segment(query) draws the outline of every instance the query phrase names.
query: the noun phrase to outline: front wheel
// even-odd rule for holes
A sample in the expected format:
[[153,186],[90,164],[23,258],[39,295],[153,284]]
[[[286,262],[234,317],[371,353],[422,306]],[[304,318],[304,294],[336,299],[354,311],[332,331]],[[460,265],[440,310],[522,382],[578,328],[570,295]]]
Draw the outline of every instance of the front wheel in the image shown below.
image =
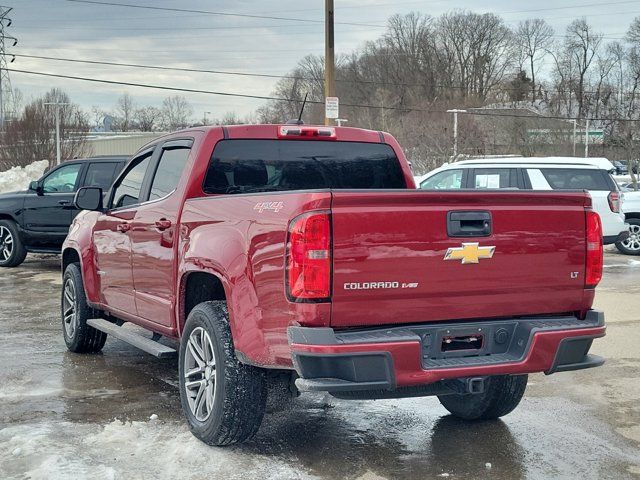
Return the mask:
[[236,356],[230,329],[226,302],[205,302],[196,306],[189,314],[182,336],[180,348],[179,369],[180,392],[182,407],[192,432],[197,438],[210,445],[223,446],[246,441],[256,433],[264,417],[267,392],[265,374],[258,368],[241,363]]
[[481,420],[496,419],[509,413],[515,409],[520,402],[524,394],[528,378],[526,374],[516,376],[494,376],[486,378],[484,392],[479,394],[454,394],[438,396],[440,403],[453,415],[466,420]]
[[630,226],[629,237],[625,240],[616,242],[616,246],[621,253],[629,255],[640,255],[640,219],[635,218],[631,218],[626,220]]
[[16,224],[10,220],[0,220],[0,267],[15,267],[21,264],[26,259],[27,252],[19,236]]

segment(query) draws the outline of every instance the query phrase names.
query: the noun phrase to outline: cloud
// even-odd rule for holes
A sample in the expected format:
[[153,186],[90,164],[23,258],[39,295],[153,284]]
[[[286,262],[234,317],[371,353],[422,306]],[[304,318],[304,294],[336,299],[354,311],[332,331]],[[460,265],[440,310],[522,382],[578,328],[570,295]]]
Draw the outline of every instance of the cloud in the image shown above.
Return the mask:
[[[263,19],[255,19],[101,6],[49,0],[22,0],[12,2],[14,7],[11,34],[19,38],[19,46],[12,50],[16,53],[117,62],[277,74],[286,74],[305,54],[324,54],[324,32],[322,24]],[[151,70],[30,59],[18,57],[12,68],[133,82],[261,95],[270,95],[277,80],[272,79]],[[598,14],[599,8],[589,8],[531,13],[517,13],[526,9],[521,3],[502,0],[488,0],[480,5],[474,1],[437,1],[341,0],[336,3],[336,22],[353,22],[384,25],[389,15],[417,10],[436,16],[453,8],[503,13],[506,21],[515,22],[530,16],[544,16],[560,34],[572,16]],[[160,105],[169,92],[131,87],[112,86],[60,79],[12,74],[12,84],[23,91],[26,98],[40,95],[53,86],[64,89],[87,110],[94,104],[109,111],[123,92],[131,93],[138,104]],[[143,5],[209,10],[323,20],[323,0],[265,2],[254,0],[190,1],[157,0],[142,2]],[[213,118],[231,110],[243,114],[252,113],[263,101],[196,94],[184,94],[194,106],[196,117],[209,110]],[[385,30],[381,28],[336,24],[336,46],[338,53],[347,53],[362,46],[365,41],[376,39]],[[629,13],[617,15],[600,15],[587,18],[599,29],[610,34],[623,32],[629,20]],[[543,0],[534,4],[536,9],[558,7],[555,1]],[[612,11],[633,10],[632,6],[618,5]]]

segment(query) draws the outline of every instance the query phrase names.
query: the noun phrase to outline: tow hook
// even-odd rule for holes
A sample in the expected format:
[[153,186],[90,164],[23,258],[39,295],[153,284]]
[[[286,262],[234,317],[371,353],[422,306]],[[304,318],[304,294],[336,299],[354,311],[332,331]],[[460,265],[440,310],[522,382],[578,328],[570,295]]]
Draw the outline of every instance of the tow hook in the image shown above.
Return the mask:
[[456,393],[459,394],[479,394],[484,393],[485,387],[485,381],[486,377],[472,377],[468,378],[464,378],[454,379],[444,381],[445,385]]

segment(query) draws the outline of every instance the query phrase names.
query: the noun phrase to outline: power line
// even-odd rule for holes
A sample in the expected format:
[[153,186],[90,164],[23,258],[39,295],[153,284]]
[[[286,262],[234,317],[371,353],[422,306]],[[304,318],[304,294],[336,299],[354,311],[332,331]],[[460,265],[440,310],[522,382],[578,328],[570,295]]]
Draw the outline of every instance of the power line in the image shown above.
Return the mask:
[[[277,79],[287,79],[305,81],[322,81],[322,78],[317,78],[301,76],[246,72],[178,67],[115,62],[66,58],[24,54],[17,54],[11,54],[16,57],[85,64],[96,65],[113,66],[182,72],[212,74]],[[463,86],[435,84],[380,81],[360,79],[341,79],[337,78],[335,82],[342,83],[372,85],[392,86],[399,87],[415,87],[438,88],[461,90],[467,89]],[[516,88],[509,88],[505,86],[498,88],[502,91],[522,91],[522,89]],[[636,94],[636,92],[612,91],[612,93],[625,95]],[[555,89],[550,89],[542,88],[546,92],[558,93],[563,91]],[[590,94],[594,95],[602,92],[584,90],[582,94]]]
[[[211,11],[164,7],[131,4],[125,3],[90,0],[65,0],[68,2],[107,6],[111,6],[164,11],[201,14],[225,17],[232,17],[256,19],[264,19],[288,21],[312,23],[324,24],[324,20],[320,20],[297,18],[273,16],[249,14]],[[385,27],[383,25],[377,25],[364,23],[348,22],[335,22],[338,24],[354,26]]]
[[[246,94],[236,93],[165,86],[93,78],[14,69],[8,69],[10,72],[55,78],[59,78],[105,84],[137,87],[177,92],[205,94],[230,97],[302,103],[301,99],[293,99],[263,95]],[[587,120],[587,118],[570,117],[547,115],[506,114],[486,112],[468,111],[473,109],[466,111],[466,115],[514,118],[526,118],[536,120],[552,119],[568,121],[573,120]],[[441,113],[446,114],[447,110],[437,110],[406,107],[396,107],[364,104],[342,103],[343,107],[364,108],[405,112]],[[588,121],[635,122],[640,122],[640,119],[611,118],[601,117],[590,117]],[[324,101],[316,100],[306,100],[311,104],[324,104]]]

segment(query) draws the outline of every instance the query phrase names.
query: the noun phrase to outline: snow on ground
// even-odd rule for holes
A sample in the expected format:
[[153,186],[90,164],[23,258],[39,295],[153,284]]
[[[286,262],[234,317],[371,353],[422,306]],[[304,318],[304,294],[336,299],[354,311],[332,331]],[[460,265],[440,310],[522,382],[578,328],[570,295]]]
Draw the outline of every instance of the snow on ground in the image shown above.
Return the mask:
[[164,478],[200,479],[209,478],[241,479],[266,478],[277,480],[303,479],[314,478],[278,456],[246,455],[242,447],[212,448],[197,440],[183,424],[165,423],[157,420],[149,422],[128,422],[114,421],[103,426],[63,422],[15,425],[0,430],[0,477],[10,479],[26,478],[37,480],[90,479],[94,480]]
[[43,160],[41,161],[37,161],[25,167],[15,167],[0,173],[0,193],[27,190],[30,181],[39,179],[41,177],[48,165],[48,160]]

